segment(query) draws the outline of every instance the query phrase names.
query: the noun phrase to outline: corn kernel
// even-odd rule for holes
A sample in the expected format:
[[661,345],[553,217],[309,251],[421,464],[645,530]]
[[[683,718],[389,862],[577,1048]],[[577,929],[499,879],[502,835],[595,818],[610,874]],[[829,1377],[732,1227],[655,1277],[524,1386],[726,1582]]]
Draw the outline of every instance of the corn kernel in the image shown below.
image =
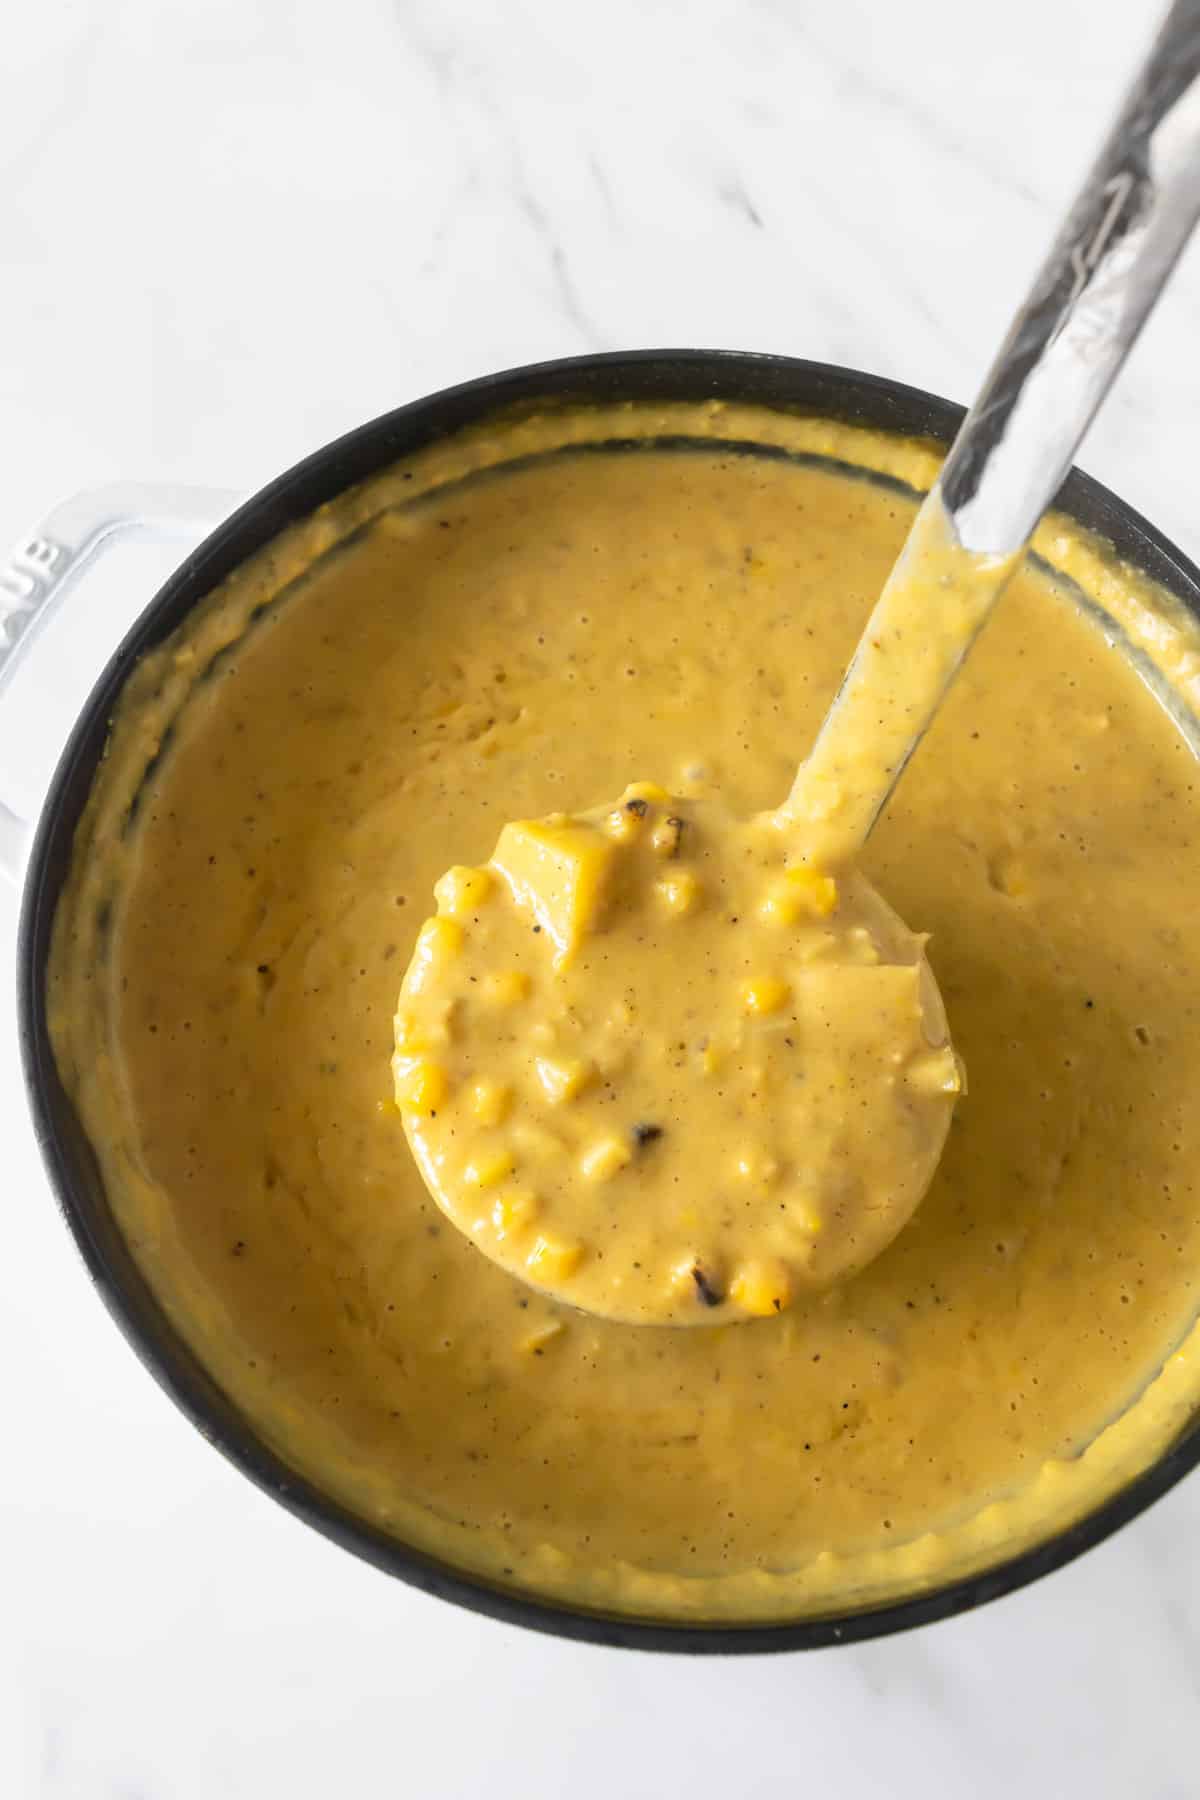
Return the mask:
[[791,1303],[793,1292],[790,1274],[784,1264],[774,1259],[744,1263],[735,1273],[729,1285],[728,1296],[733,1303],[747,1313],[757,1316],[765,1316],[780,1312]]
[[667,806],[671,801],[671,795],[657,783],[646,781],[631,783],[626,789],[622,797],[623,803],[631,799],[642,800],[652,805]]
[[434,892],[441,914],[456,917],[473,912],[488,897],[493,885],[492,877],[486,868],[458,865],[448,870],[435,885]]
[[560,1060],[538,1057],[535,1064],[538,1079],[547,1098],[553,1104],[561,1104],[574,1099],[585,1090],[595,1074],[593,1066],[586,1062],[575,1060]]
[[526,1258],[526,1266],[535,1281],[554,1283],[569,1278],[577,1269],[583,1258],[584,1250],[581,1244],[546,1235],[540,1235]]
[[484,999],[490,1004],[503,1007],[515,1005],[527,998],[531,990],[530,976],[524,971],[513,969],[494,972],[486,977],[481,985]]
[[687,823],[680,815],[673,813],[666,816],[657,823],[652,834],[651,841],[652,846],[657,853],[664,857],[673,858],[679,856]]
[[694,1253],[675,1265],[670,1272],[669,1281],[671,1288],[706,1307],[712,1308],[721,1305],[726,1297],[724,1277],[720,1263],[707,1256]]
[[632,1154],[630,1146],[626,1140],[616,1135],[612,1134],[598,1139],[588,1146],[580,1158],[580,1171],[586,1179],[597,1182],[609,1180],[630,1162]]
[[744,1180],[756,1186],[765,1187],[772,1185],[779,1178],[780,1168],[778,1160],[758,1147],[747,1146],[738,1154],[735,1165],[738,1175]]
[[988,867],[988,880],[994,890],[1010,898],[1019,899],[1029,895],[1031,881],[1028,863],[1018,854],[1010,850],[1002,850],[990,859]]
[[660,878],[654,885],[655,892],[663,906],[671,913],[680,916],[694,912],[699,902],[701,890],[696,878],[689,870]]
[[529,1228],[539,1211],[538,1199],[530,1190],[514,1187],[505,1190],[495,1201],[492,1211],[492,1223],[498,1237],[502,1239],[513,1236]]
[[605,827],[606,834],[620,842],[625,842],[634,836],[641,828],[643,820],[636,809],[632,811],[620,804],[606,816]]
[[423,952],[433,958],[451,958],[461,951],[464,940],[464,933],[460,924],[442,915],[435,915],[424,922],[418,935],[417,948],[418,954]]
[[527,1354],[539,1354],[544,1352],[545,1348],[563,1333],[565,1328],[561,1320],[548,1320],[537,1326],[521,1341],[520,1349]]
[[447,1097],[449,1085],[445,1071],[440,1065],[426,1058],[403,1058],[398,1056],[394,1060],[395,1100],[398,1107],[420,1116],[427,1116],[435,1113]]
[[562,1139],[536,1122],[518,1117],[510,1127],[510,1135],[523,1160],[530,1160],[544,1163],[560,1161],[565,1153],[565,1145]]
[[475,1117],[485,1126],[495,1126],[503,1122],[510,1109],[512,1097],[511,1089],[505,1084],[484,1079],[476,1082],[470,1091],[470,1106]]
[[425,986],[430,976],[461,952],[464,940],[463,928],[456,921],[442,915],[437,915],[426,920],[420,928],[413,956],[403,981],[402,990],[405,994],[419,993]]
[[772,976],[763,976],[743,983],[741,990],[741,999],[744,1010],[749,1013],[761,1016],[777,1013],[786,1005],[790,997],[790,988],[785,980]]
[[495,1186],[512,1174],[516,1165],[513,1153],[506,1147],[475,1156],[463,1170],[463,1179],[468,1185],[486,1188]]
[[423,1049],[424,1043],[422,1029],[415,1014],[410,1009],[402,1008],[394,1015],[394,1041],[397,1049],[413,1052]]
[[760,906],[760,915],[770,923],[789,926],[806,917],[826,918],[835,910],[838,900],[837,884],[833,878],[804,867],[787,869],[771,883]]

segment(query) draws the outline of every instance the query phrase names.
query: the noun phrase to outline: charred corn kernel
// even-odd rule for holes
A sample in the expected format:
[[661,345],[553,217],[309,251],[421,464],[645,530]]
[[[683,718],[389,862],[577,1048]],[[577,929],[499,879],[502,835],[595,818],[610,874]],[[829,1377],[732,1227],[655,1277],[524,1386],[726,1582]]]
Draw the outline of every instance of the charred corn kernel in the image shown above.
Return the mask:
[[670,813],[657,822],[654,828],[651,839],[652,848],[662,856],[672,858],[679,855],[683,845],[686,823],[678,813]]
[[629,785],[622,796],[622,804],[626,804],[631,800],[645,801],[648,805],[665,806],[670,804],[671,797],[667,791],[658,784],[650,781],[640,781]]
[[669,913],[682,916],[693,912],[699,903],[701,890],[695,875],[688,871],[681,872],[660,878],[654,883],[654,890],[660,902]]
[[535,1065],[539,1082],[546,1097],[552,1104],[560,1104],[573,1100],[585,1090],[595,1074],[593,1065],[584,1061],[572,1060],[560,1060],[539,1056]]
[[953,1049],[948,1045],[943,1048],[917,1058],[908,1067],[905,1078],[908,1087],[917,1094],[954,1096],[964,1091],[963,1069]]
[[521,1340],[520,1349],[527,1354],[538,1354],[544,1352],[545,1348],[564,1333],[565,1328],[561,1320],[548,1320],[535,1327]]
[[555,1283],[569,1278],[578,1268],[583,1259],[584,1250],[581,1244],[549,1235],[539,1235],[526,1260],[526,1266],[534,1280]]
[[744,1180],[756,1186],[765,1187],[772,1185],[779,1178],[780,1168],[778,1160],[766,1152],[753,1146],[746,1146],[738,1155],[735,1162],[736,1173]]
[[750,1014],[762,1016],[773,1014],[783,1009],[790,997],[790,989],[787,982],[776,976],[761,976],[746,982],[741,987],[741,1001],[744,1010]]
[[531,981],[529,975],[521,970],[512,969],[490,973],[481,984],[483,998],[492,1006],[512,1006],[526,999],[531,991]]
[[470,1104],[472,1113],[484,1126],[494,1126],[502,1123],[511,1108],[512,1090],[505,1084],[488,1080],[480,1080],[474,1083],[470,1091]]
[[464,939],[462,928],[456,921],[439,914],[426,920],[420,928],[413,956],[403,981],[402,993],[413,994],[421,992],[431,976],[461,952]]
[[735,1272],[729,1285],[728,1298],[743,1311],[756,1316],[765,1316],[780,1312],[790,1304],[793,1296],[791,1277],[785,1265],[774,1259],[743,1263]]
[[515,1157],[510,1149],[503,1148],[477,1155],[465,1165],[463,1179],[468,1185],[489,1188],[497,1185],[511,1175],[516,1165]]
[[491,874],[485,867],[454,866],[443,875],[434,887],[434,894],[442,914],[454,917],[471,913],[486,900],[493,886]]
[[709,1256],[694,1254],[675,1264],[669,1275],[669,1284],[672,1289],[695,1300],[701,1308],[715,1308],[726,1299],[724,1276],[721,1266]]
[[498,1237],[502,1239],[516,1235],[530,1227],[538,1213],[539,1203],[535,1194],[527,1189],[515,1187],[505,1190],[495,1201],[492,1211],[492,1223]]
[[766,921],[789,927],[805,917],[827,918],[836,908],[838,898],[837,881],[803,866],[784,871],[770,883],[760,907],[760,914]]
[[442,1105],[448,1095],[449,1085],[445,1071],[440,1065],[425,1057],[409,1058],[396,1057],[394,1061],[395,1101],[399,1108],[421,1116],[431,1115]]
[[586,1148],[580,1158],[579,1169],[586,1179],[597,1182],[606,1181],[614,1176],[631,1161],[632,1153],[631,1147],[625,1139],[614,1134],[610,1134],[596,1140]]

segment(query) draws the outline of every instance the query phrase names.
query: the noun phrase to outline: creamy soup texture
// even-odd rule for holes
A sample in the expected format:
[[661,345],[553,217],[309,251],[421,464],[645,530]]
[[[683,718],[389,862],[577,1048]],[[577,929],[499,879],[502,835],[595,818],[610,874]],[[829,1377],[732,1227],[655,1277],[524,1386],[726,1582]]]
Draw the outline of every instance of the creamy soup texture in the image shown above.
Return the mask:
[[[1019,574],[866,849],[861,868],[927,948],[971,1088],[956,1104],[939,1170],[913,1219],[866,1269],[749,1322],[651,1327],[596,1318],[529,1286],[449,1225],[425,1190],[392,1101],[396,994],[435,883],[451,865],[485,865],[504,823],[616,797],[634,772],[674,795],[702,792],[742,819],[778,803],[815,731],[937,463],[928,448],[821,421],[712,405],[549,413],[451,440],[356,490],[258,555],[137,669],[120,704],[56,924],[49,994],[55,1048],[137,1258],[181,1333],[283,1458],[371,1521],[481,1575],[555,1598],[672,1619],[781,1618],[916,1590],[1043,1536],[1146,1465],[1195,1404],[1196,1126],[1200,831],[1194,756],[1181,729],[1132,670],[1122,634],[1171,681],[1183,720],[1197,669],[1188,627],[1100,550],[1052,519],[1036,541],[1047,562]],[[1119,623],[1105,635],[1087,603],[1108,605]]]
[[923,946],[853,867],[825,875],[789,858],[805,839],[775,811],[735,820],[709,801],[635,782],[614,805],[505,825],[489,864],[453,867],[437,884],[438,912],[422,926],[396,1011],[395,1098],[430,1193],[478,1247],[540,1289],[603,1316],[636,1323],[699,1325],[770,1314],[861,1269],[905,1226],[936,1168],[962,1078]]

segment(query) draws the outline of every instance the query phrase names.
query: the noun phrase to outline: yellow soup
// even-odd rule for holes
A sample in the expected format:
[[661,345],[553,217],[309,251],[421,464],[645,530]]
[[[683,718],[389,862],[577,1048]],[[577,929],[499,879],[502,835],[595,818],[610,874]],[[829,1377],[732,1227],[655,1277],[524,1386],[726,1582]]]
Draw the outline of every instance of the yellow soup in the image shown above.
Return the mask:
[[437,883],[438,912],[422,926],[396,1014],[395,1098],[430,1193],[475,1245],[537,1287],[602,1316],[631,1322],[704,1325],[783,1312],[796,1297],[849,1277],[885,1248],[909,1220],[935,1171],[962,1079],[923,946],[854,868],[830,877],[786,862],[805,837],[776,812],[733,821],[712,801],[635,782],[614,806],[506,824],[489,865],[453,868]]
[[[605,800],[643,770],[677,793],[702,766],[708,791],[739,818],[776,804],[810,741],[913,515],[901,482],[927,486],[936,468],[929,450],[846,428],[731,407],[680,407],[546,416],[448,443],[356,490],[258,555],[135,672],[119,707],[56,926],[50,985],[54,1045],[137,1257],[180,1330],[256,1427],[291,1464],[373,1521],[463,1566],[548,1596],[676,1619],[781,1618],[919,1589],[1045,1535],[1145,1465],[1189,1416],[1199,1378],[1191,1340],[1200,1207],[1194,1188],[1200,827],[1192,749],[1065,581],[1036,568],[1018,576],[867,848],[862,869],[928,948],[971,1090],[957,1103],[938,1175],[911,1223],[863,1272],[759,1320],[681,1328],[602,1321],[531,1289],[442,1219],[414,1164],[391,1099],[395,997],[434,883],[451,864],[484,864],[505,821]],[[1188,628],[1092,546],[1051,521],[1037,542],[1175,683],[1182,718],[1195,666]],[[736,454],[725,440],[759,440],[772,456]],[[606,437],[646,444],[597,455]]]

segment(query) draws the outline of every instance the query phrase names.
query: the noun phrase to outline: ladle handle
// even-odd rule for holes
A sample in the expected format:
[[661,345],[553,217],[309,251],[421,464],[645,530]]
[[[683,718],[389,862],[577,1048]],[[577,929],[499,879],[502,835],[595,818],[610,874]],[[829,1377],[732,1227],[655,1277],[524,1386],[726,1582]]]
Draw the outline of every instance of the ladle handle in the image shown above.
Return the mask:
[[1034,528],[1057,491],[1091,420],[1135,341],[1200,214],[1200,0],[1175,0],[1096,160],[916,520],[902,554],[872,614],[835,700],[781,813],[803,825],[807,860],[828,867],[848,860],[859,851],[1015,567]]
[[1005,555],[1022,549],[1068,471],[1079,444],[1130,350],[1200,215],[1200,0],[1175,0],[1086,180],[950,451],[939,484],[945,508],[964,549]]

